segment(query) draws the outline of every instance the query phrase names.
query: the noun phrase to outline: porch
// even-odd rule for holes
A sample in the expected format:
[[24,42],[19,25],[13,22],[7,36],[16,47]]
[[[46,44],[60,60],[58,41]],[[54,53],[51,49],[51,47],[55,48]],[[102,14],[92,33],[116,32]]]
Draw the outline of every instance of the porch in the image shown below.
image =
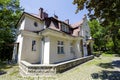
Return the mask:
[[32,64],[25,61],[21,61],[19,66],[20,70],[20,74],[23,76],[45,76],[43,75],[48,76],[50,76],[54,74],[63,72],[73,67],[85,62],[90,60],[94,58],[94,56],[92,55],[88,56],[80,58],[79,58],[72,60],[64,62],[63,62],[56,64],[51,64],[47,65],[43,64]]

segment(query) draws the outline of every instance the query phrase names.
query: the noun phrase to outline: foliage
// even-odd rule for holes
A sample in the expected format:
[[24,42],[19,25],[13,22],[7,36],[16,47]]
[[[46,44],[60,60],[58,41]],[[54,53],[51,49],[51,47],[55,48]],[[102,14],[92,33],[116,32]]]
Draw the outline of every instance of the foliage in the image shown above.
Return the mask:
[[94,39],[94,46],[93,46],[95,50],[95,51],[100,50],[104,47],[105,47],[105,42],[106,42],[104,38],[105,34],[104,31],[105,33],[105,28],[101,26],[97,20],[92,20],[94,21],[89,21],[89,25],[91,30],[91,35]]
[[76,4],[77,6],[77,8],[76,13],[85,8],[89,11],[88,16],[89,16],[91,20],[95,19],[99,20],[100,24],[105,27],[109,27],[105,30],[108,30],[108,32],[104,34],[107,34],[105,35],[112,39],[113,45],[113,51],[118,52],[120,49],[120,32],[119,34],[120,26],[120,7],[119,3],[120,5],[120,0],[74,0],[73,4]]
[[14,41],[15,33],[15,25],[17,22],[17,21],[21,14],[22,9],[21,8],[19,5],[19,0],[0,0],[0,60],[3,60],[10,59],[12,55],[13,46],[10,46],[10,43],[11,45]]

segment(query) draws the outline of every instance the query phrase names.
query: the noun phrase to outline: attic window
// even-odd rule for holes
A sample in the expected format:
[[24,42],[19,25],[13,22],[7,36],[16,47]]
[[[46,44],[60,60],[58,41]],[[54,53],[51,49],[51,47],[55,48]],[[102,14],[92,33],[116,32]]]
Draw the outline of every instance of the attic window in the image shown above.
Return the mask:
[[36,22],[34,22],[34,26],[37,27],[38,25],[38,23]]
[[69,27],[67,25],[63,24],[61,24],[61,30],[65,32],[69,33]]

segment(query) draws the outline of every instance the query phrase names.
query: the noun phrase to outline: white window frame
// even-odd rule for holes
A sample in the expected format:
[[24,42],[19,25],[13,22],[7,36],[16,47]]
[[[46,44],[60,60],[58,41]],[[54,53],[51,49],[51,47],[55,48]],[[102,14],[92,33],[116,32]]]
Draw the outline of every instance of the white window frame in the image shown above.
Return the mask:
[[58,41],[57,44],[57,53],[60,54],[64,54],[64,42],[62,41]]

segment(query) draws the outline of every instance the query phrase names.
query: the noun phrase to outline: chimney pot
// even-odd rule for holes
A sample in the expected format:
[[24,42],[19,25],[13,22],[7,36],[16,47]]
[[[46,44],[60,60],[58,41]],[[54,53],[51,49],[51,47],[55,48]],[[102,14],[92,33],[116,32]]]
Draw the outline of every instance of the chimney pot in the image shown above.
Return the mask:
[[58,19],[58,16],[54,14],[54,18],[57,19]]
[[39,11],[40,18],[43,19],[44,18],[43,13],[43,8],[40,8]]
[[64,22],[68,24],[69,24],[69,19],[66,19]]

